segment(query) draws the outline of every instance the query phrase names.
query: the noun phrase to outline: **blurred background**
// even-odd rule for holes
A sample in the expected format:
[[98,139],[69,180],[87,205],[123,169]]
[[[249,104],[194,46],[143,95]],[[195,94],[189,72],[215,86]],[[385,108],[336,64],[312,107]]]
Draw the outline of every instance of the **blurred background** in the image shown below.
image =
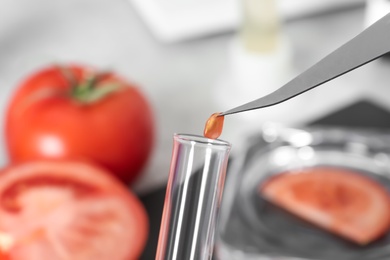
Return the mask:
[[[106,1],[102,0],[64,1],[34,0],[1,0],[0,17],[0,81],[1,85],[0,108],[3,112],[10,96],[17,84],[29,73],[47,64],[66,62],[78,62],[116,71],[139,85],[153,106],[157,128],[157,141],[147,169],[134,188],[142,194],[164,184],[168,174],[173,132],[201,134],[206,120],[210,114],[227,109],[265,94],[303,71],[324,56],[357,34],[368,24],[382,16],[388,1],[371,1],[355,0],[333,1],[311,0],[289,1],[285,0],[260,2],[253,0],[231,1],[123,0]],[[272,120],[288,124],[298,124],[335,110],[362,97],[373,99],[388,107],[388,95],[378,94],[390,91],[387,85],[387,62],[382,60],[368,65],[271,110],[256,111],[227,118],[224,134],[220,137],[238,146],[243,132],[253,129],[251,116],[255,116],[257,122]],[[249,46],[267,40],[269,45],[259,49]],[[6,156],[2,146],[0,159],[2,164],[6,164]],[[252,123],[237,126],[237,121],[246,120]],[[273,28],[271,33],[263,31],[268,26]],[[269,16],[261,21],[264,14]],[[257,39],[252,35],[260,35]]]
[[[214,112],[226,110],[264,94],[310,66],[363,29],[368,19],[367,6],[369,2],[380,4],[385,1],[346,0],[342,1],[291,1],[287,0],[271,1],[268,8],[278,8],[267,23],[281,22],[275,33],[283,35],[271,50],[247,50],[236,41],[243,37],[251,37],[251,31],[242,37],[241,29],[245,27],[243,15],[251,16],[256,8],[256,1],[178,1],[174,0],[154,1],[120,0],[108,1],[92,0],[74,1],[22,0],[18,1],[2,0],[0,11],[0,78],[1,82],[0,109],[4,111],[10,96],[17,84],[29,73],[45,65],[58,62],[77,62],[114,70],[139,85],[152,104],[155,113],[157,140],[150,163],[135,188],[140,192],[146,192],[164,184],[167,177],[171,155],[172,133],[177,132],[201,134],[206,120]],[[389,91],[386,85],[386,62],[379,61],[362,68],[298,98],[287,102],[274,111],[267,109],[227,118],[224,134],[220,137],[238,146],[241,132],[248,130],[246,125],[237,126],[235,121],[256,113],[257,120],[277,120],[287,124],[299,123],[336,109],[363,96],[368,97],[387,105],[387,95],[378,94],[381,90]],[[256,86],[238,79],[246,63],[250,71],[256,70],[256,76],[249,75]],[[0,161],[6,164],[6,156],[2,146]],[[263,58],[268,61],[272,68],[266,68],[262,63]],[[284,110],[296,107],[296,111],[285,115]],[[301,105],[305,106],[304,110],[297,109]],[[369,14],[374,17],[382,14]],[[261,69],[268,69],[262,74]]]
[[[134,185],[134,189],[141,197],[164,187],[168,176],[171,154],[173,133],[202,134],[205,122],[212,113],[226,110],[264,95],[277,88],[359,33],[366,27],[390,11],[390,0],[246,0],[80,0],[55,1],[49,0],[0,0],[0,124],[4,123],[4,113],[9,100],[18,83],[28,74],[47,64],[73,62],[85,64],[115,71],[138,85],[153,106],[156,123],[156,142],[150,160],[141,177]],[[390,59],[385,57],[276,107],[227,117],[221,138],[233,144],[233,155],[248,134],[255,131],[265,122],[272,121],[293,126],[302,125],[363,99],[390,110]],[[7,157],[4,146],[0,146],[0,164],[7,165]]]

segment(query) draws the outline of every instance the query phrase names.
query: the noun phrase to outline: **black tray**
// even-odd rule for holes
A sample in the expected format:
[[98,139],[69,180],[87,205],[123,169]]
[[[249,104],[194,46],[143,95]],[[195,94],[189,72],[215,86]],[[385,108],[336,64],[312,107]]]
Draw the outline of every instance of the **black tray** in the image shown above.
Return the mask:
[[[370,102],[369,101],[362,100],[310,123],[308,125],[320,125],[333,126],[373,128],[384,130],[390,130],[390,112],[383,108]],[[161,218],[165,195],[165,186],[147,195],[140,197],[149,215],[150,227],[149,239],[143,254],[139,260],[153,260],[155,257]]]

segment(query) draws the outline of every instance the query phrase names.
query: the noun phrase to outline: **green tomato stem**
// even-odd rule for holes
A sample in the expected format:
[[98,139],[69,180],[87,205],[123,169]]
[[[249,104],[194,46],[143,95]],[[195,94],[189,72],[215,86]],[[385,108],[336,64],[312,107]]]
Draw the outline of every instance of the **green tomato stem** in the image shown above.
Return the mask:
[[84,103],[92,103],[96,102],[117,91],[122,88],[122,84],[117,83],[108,82],[101,85],[100,81],[104,76],[108,74],[107,72],[101,73],[91,74],[85,77],[81,82],[77,82],[76,78],[73,72],[68,68],[63,66],[59,66],[60,71],[69,83],[70,87],[71,87],[70,94],[71,97],[79,102]]

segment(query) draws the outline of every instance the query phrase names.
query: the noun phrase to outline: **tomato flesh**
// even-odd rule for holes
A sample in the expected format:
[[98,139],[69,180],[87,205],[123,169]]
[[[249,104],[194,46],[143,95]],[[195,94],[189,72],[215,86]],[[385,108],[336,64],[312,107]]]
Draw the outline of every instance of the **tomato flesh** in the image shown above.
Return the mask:
[[[81,195],[90,195],[94,192],[98,192],[96,188],[86,183],[78,183],[73,181],[69,179],[53,176],[52,174],[39,174],[38,177],[34,176],[27,179],[21,180],[12,184],[2,193],[1,198],[1,204],[3,208],[9,211],[19,212],[21,210],[21,206],[19,202],[18,203],[19,196],[34,196],[29,194],[29,191],[36,189],[38,192],[42,189],[47,189],[47,187],[51,187],[51,189],[59,191],[65,187],[71,190],[75,198],[83,197]],[[56,195],[54,194],[47,194],[50,195]]]
[[[147,235],[147,224],[146,213],[138,200],[115,180],[110,177],[103,170],[82,163],[60,162],[35,162],[23,166],[13,167],[7,170],[0,178],[0,193],[1,197],[0,212],[0,236],[6,239],[0,240],[0,248],[8,254],[11,259],[35,259],[39,260],[72,259],[76,260],[93,259],[99,260],[112,259],[137,259],[142,251]],[[8,245],[1,242],[8,241]],[[52,173],[48,174],[51,169]]]
[[221,115],[221,113],[215,113],[210,116],[210,117],[206,122],[204,130],[204,136],[207,138],[213,139],[217,139],[221,134],[223,129],[224,120],[224,116]]
[[349,170],[325,167],[286,172],[267,181],[260,187],[261,194],[270,201],[292,213],[329,231],[362,245],[369,243],[382,235],[389,229],[390,223],[390,200],[388,192],[384,187],[370,178]]

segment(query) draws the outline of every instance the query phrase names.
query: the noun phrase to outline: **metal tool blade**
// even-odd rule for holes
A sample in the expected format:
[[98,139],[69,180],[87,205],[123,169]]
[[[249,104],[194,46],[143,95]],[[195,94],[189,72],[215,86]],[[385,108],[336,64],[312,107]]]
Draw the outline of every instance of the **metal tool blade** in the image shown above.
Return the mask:
[[368,63],[382,56],[390,51],[390,13],[367,28],[355,37],[334,51],[305,71],[275,91],[265,96],[245,104],[226,111],[221,113],[221,115],[227,115],[256,109],[270,106],[278,104],[303,93],[318,86]]

